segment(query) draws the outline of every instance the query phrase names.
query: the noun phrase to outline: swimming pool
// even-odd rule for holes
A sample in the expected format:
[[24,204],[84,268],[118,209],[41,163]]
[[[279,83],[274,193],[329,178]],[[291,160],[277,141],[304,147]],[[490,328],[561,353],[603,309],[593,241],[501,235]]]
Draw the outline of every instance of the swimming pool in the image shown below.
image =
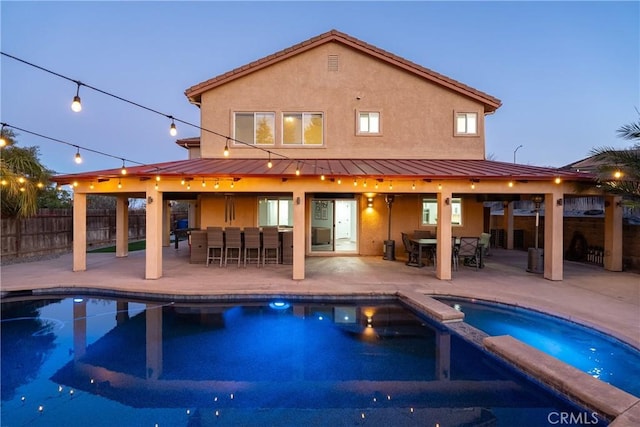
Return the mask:
[[465,322],[491,335],[510,335],[591,375],[636,396],[640,396],[640,351],[616,339],[584,326],[552,316],[508,305],[457,298],[445,298],[437,297],[436,299],[460,310],[465,314]]
[[591,425],[607,425],[585,410],[530,381],[484,351],[394,301],[300,301],[184,304],[158,301],[135,301],[80,297],[2,303],[2,425],[55,425],[76,426],[261,425],[286,426],[313,425],[507,425],[536,426],[548,424],[554,413],[586,414]]

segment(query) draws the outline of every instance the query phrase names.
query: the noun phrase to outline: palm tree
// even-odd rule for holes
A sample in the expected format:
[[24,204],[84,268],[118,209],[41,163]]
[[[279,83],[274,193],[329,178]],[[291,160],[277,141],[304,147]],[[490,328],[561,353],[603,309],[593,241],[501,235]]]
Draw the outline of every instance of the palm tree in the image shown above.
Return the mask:
[[591,154],[596,156],[599,164],[597,172],[599,181],[605,191],[614,194],[621,195],[625,198],[625,202],[630,205],[636,206],[640,206],[640,116],[638,121],[620,127],[617,131],[618,136],[627,140],[634,141],[633,145],[630,149],[622,150],[615,149],[612,147],[601,147],[592,150]]
[[51,173],[39,161],[38,147],[30,147],[22,148],[16,146],[15,135],[12,130],[2,129],[2,138],[4,142],[0,152],[0,174],[1,184],[0,195],[1,211],[3,216],[26,218],[33,215],[37,212],[38,204],[38,194],[48,183]]

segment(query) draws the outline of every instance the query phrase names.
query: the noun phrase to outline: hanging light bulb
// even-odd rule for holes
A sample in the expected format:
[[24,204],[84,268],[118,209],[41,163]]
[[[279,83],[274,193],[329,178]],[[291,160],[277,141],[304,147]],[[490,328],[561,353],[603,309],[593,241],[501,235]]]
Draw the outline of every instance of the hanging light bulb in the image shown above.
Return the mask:
[[77,90],[76,94],[73,99],[71,106],[72,111],[76,112],[80,112],[82,109],[81,99],[79,96],[79,91],[81,84],[80,82],[76,82],[77,84]]
[[161,180],[161,177],[158,173],[155,178],[157,183],[158,182]]
[[366,178],[363,183],[363,187],[367,188],[365,187],[367,187],[367,183]]
[[172,121],[171,123],[169,132],[171,136],[176,136],[177,134],[177,130],[173,117],[171,117]]
[[389,190],[392,190],[393,188],[392,181],[390,181],[389,184]]
[[358,179],[354,179],[353,184],[355,188],[357,185],[358,185],[357,180]]
[[415,190],[416,188],[415,180],[414,182],[413,180],[412,186],[412,190]]
[[214,186],[215,189],[218,189],[219,187],[219,180],[216,180]]
[[75,155],[75,163],[77,164],[81,164],[83,160],[81,156],[79,151],[79,147],[77,147],[77,151]]
[[120,179],[119,179],[117,187],[119,188],[117,189],[121,189],[122,188],[122,184]]
[[299,162],[296,167],[296,171],[295,172],[296,176],[299,176],[300,174]]
[[206,187],[206,183],[204,179],[203,177],[202,182],[201,184],[203,188]]
[[122,165],[121,172],[122,175],[126,175],[127,174],[127,170],[125,166],[125,161],[126,160],[122,159],[123,163]]
[[323,174],[322,173],[320,178],[323,182],[325,179],[325,175]]
[[342,181],[341,182],[341,178],[338,178],[337,183],[340,185]]
[[225,143],[225,146],[223,154],[224,154],[224,157],[228,157],[229,155],[229,150],[228,143],[229,139],[227,139]]
[[235,182],[236,181],[232,180],[230,186],[232,189],[235,187]]
[[94,185],[92,181],[90,184],[90,189],[93,190],[94,189]]
[[268,153],[269,157],[268,161],[267,166],[269,169],[272,168],[273,164],[271,160],[271,152],[269,151]]

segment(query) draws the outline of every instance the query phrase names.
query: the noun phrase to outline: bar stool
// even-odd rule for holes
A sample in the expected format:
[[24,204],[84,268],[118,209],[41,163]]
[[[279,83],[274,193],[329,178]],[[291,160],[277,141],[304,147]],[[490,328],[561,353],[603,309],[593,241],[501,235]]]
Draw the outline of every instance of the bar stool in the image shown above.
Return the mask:
[[262,257],[263,265],[264,265],[269,261],[274,261],[275,264],[279,263],[279,249],[280,245],[279,238],[279,233],[277,227],[264,227],[263,230]]
[[[260,231],[258,227],[244,227],[244,265],[246,268],[247,262],[256,261],[257,266],[260,267],[260,258],[261,246]],[[251,256],[254,252],[256,256]]]
[[239,227],[225,227],[225,265],[226,267],[229,260],[233,261],[237,260],[238,268],[240,265],[242,250],[242,243],[241,232]]
[[223,232],[221,227],[207,227],[207,256],[206,265],[208,268],[210,261],[219,260],[220,266],[221,268],[223,260],[224,244],[224,237]]

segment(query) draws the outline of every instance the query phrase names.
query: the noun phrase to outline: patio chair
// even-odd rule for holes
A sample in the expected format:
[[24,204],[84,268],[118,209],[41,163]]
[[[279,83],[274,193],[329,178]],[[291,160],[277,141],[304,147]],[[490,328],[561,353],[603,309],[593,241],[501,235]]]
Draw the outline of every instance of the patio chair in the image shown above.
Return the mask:
[[[244,266],[246,267],[247,263],[252,261],[256,261],[258,268],[260,265],[261,242],[260,231],[258,227],[244,227]],[[255,253],[255,257],[251,255]]]
[[479,237],[460,237],[460,245],[458,249],[458,258],[463,258],[463,265],[468,266],[475,266],[477,271],[479,267],[479,252],[478,254],[479,246],[478,247]]
[[264,266],[268,261],[272,261],[277,264],[279,261],[280,250],[279,233],[277,227],[264,227],[263,230],[262,255],[262,261]]
[[402,233],[402,239],[408,259],[405,265],[418,267],[421,266],[419,256],[419,249],[418,245],[411,241],[407,233]]
[[451,241],[452,249],[452,266],[454,271],[457,271],[459,266],[459,246],[456,242],[457,238],[456,237],[452,237]]
[[239,227],[225,227],[225,266],[227,266],[229,260],[233,261],[237,261],[238,268],[240,265],[242,250],[242,243],[241,232]]
[[221,267],[223,262],[224,254],[224,237],[223,232],[221,227],[207,227],[207,255],[206,266],[208,267],[210,262],[213,261],[219,260],[219,266]]
[[482,251],[482,253],[483,257],[489,255],[489,254],[491,235],[490,233],[481,233],[480,236],[479,241],[479,245]]

